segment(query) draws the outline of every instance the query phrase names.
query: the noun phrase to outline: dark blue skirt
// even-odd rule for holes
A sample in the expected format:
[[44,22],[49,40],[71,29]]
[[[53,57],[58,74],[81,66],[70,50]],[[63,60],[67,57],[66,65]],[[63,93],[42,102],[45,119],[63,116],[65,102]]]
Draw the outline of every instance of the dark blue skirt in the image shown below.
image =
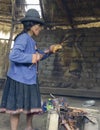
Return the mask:
[[8,113],[15,114],[23,112],[26,114],[31,113],[38,113],[42,112],[41,105],[41,101],[40,92],[38,84],[29,85],[18,82],[8,77],[7,78],[6,83],[4,89],[2,97],[2,99],[0,107],[0,112],[4,112]]

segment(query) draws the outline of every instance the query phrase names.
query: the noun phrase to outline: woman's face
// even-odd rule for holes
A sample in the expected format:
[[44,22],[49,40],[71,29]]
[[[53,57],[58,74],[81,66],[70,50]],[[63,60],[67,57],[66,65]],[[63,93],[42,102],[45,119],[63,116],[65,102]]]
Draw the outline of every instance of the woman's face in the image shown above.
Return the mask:
[[35,24],[37,25],[32,26],[30,31],[31,31],[33,35],[38,36],[41,30],[42,30],[42,26],[38,25],[40,24]]

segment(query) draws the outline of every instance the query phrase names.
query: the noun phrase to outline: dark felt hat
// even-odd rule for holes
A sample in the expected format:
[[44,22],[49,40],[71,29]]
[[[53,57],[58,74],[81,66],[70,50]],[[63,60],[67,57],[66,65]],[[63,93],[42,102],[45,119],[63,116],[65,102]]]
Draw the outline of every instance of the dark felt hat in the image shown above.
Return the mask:
[[26,21],[32,21],[37,22],[43,24],[44,24],[44,20],[40,18],[39,12],[35,9],[29,9],[26,13],[24,18],[23,18],[20,20],[21,22],[22,23]]

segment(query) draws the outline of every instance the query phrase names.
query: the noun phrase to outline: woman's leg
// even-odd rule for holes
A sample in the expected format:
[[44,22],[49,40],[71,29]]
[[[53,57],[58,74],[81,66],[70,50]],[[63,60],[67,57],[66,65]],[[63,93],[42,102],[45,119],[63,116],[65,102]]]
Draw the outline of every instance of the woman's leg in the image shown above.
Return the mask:
[[26,125],[27,125],[25,130],[33,130],[32,127],[33,127],[32,124],[33,114],[27,114],[26,117]]
[[19,121],[20,114],[11,114],[10,117],[11,129],[12,130],[17,130]]

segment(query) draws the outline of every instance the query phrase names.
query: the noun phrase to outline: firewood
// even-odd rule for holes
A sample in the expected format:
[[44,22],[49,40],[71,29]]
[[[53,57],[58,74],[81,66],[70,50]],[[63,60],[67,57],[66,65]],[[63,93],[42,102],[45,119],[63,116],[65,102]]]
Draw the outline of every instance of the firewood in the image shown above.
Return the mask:
[[63,125],[65,125],[63,126],[67,129],[65,130],[72,130],[69,125],[66,121],[66,120],[63,119],[61,123]]

